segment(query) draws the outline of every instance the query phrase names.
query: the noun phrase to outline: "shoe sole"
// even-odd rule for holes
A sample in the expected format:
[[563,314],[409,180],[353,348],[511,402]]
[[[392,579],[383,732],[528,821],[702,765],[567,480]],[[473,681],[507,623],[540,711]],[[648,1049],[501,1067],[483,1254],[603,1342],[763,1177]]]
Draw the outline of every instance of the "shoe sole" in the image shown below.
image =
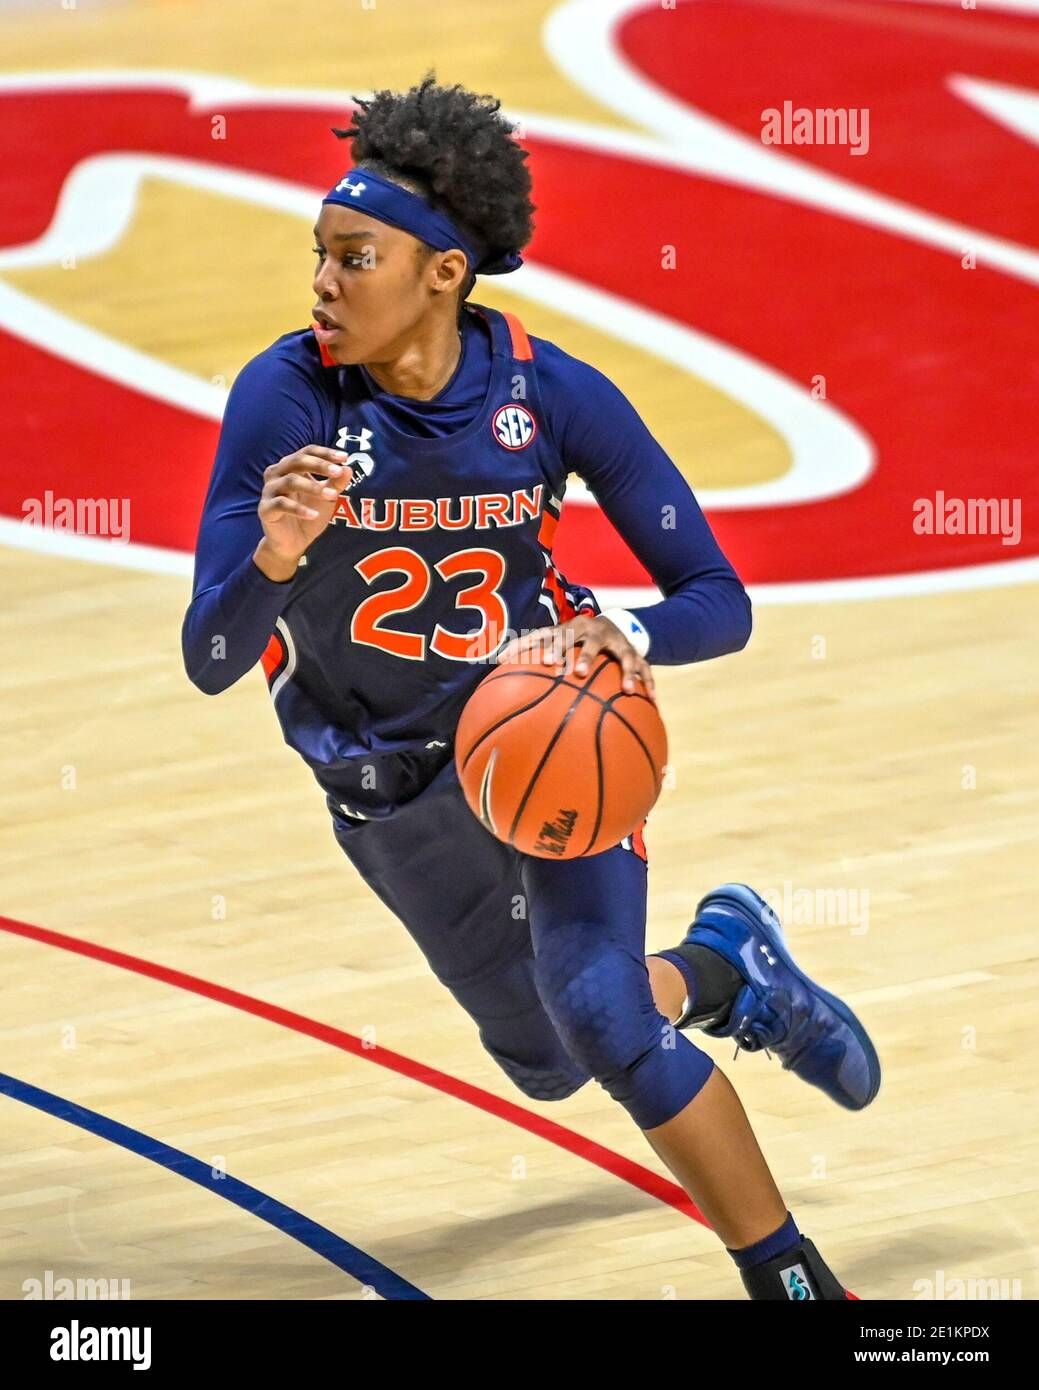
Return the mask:
[[730,884],[710,893],[697,905],[696,918],[711,902],[730,903],[734,901],[752,914],[754,919],[774,950],[789,970],[815,995],[823,999],[852,1032],[866,1056],[870,1072],[876,1077],[873,1089],[860,1105],[844,1105],[845,1109],[860,1110],[872,1103],[879,1091],[882,1078],[879,1057],[866,1029],[846,1004],[814,981],[796,964],[787,948],[778,917],[765,900],[746,884]]

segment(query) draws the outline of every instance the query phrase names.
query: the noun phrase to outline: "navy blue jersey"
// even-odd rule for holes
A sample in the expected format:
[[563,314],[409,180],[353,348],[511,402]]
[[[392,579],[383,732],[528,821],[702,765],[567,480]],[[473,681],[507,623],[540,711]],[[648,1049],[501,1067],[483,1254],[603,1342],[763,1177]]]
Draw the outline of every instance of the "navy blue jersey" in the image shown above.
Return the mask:
[[[448,757],[460,709],[510,636],[599,608],[592,592],[559,573],[551,555],[568,472],[578,470],[666,595],[666,602],[636,610],[650,634],[649,660],[696,660],[744,645],[749,633],[749,608],[743,588],[715,543],[687,484],[623,397],[602,375],[543,340],[529,338],[512,315],[468,304],[462,316],[467,370],[431,403],[382,396],[362,367],[337,367],[308,330],[283,336],[244,369],[231,392],[199,535],[194,593],[184,626],[184,657],[191,679],[208,692],[223,689],[261,659],[286,741],[302,755],[329,796],[366,815],[378,815],[418,790]],[[349,473],[330,526],[309,548],[294,578],[283,584],[266,578],[251,559],[262,532],[257,511],[265,467],[307,443],[347,449]],[[679,524],[661,525],[664,507],[679,511]],[[420,435],[409,416],[418,413],[430,431]]]

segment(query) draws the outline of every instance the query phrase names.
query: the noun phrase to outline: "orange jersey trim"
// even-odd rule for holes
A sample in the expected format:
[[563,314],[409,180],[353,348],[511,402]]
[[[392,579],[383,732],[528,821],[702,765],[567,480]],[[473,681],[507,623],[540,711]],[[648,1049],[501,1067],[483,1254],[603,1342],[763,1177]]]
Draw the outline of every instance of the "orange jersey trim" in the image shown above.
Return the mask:
[[519,319],[511,313],[504,311],[504,317],[509,329],[511,339],[514,359],[526,361],[533,359],[533,351],[528,337]]

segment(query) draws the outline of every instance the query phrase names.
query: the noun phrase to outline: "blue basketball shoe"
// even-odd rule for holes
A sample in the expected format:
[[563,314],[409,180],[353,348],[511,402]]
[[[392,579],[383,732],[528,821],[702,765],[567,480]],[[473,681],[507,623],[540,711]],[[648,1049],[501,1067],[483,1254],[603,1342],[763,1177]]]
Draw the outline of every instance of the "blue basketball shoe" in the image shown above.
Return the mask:
[[725,884],[704,896],[681,946],[700,946],[713,951],[732,967],[743,982],[730,1006],[707,1017],[697,1016],[695,998],[675,1027],[698,1026],[709,1036],[734,1039],[739,1050],[774,1052],[784,1067],[846,1108],[858,1111],[871,1103],[880,1088],[881,1064],[866,1029],[847,1005],[812,981],[795,963],[785,943],[779,919],[763,898],[744,884]]

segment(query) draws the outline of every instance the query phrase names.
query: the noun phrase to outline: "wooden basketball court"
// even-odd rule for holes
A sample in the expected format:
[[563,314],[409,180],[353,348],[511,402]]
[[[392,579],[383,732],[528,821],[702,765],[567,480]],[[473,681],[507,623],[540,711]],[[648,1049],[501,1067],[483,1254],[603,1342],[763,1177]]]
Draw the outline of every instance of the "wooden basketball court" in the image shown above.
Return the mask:
[[[22,526],[19,502],[59,488],[62,469],[111,487],[103,435],[48,428],[39,410],[62,416],[63,372],[97,374],[98,390],[121,368],[97,344],[123,344],[140,394],[159,393],[209,449],[216,438],[211,408],[241,365],[279,334],[307,324],[310,222],[289,196],[203,182],[166,154],[136,174],[124,219],[90,245],[82,227],[114,218],[115,182],[83,203],[71,196],[75,263],[7,234],[0,252],[1,329],[21,347],[52,355],[39,399],[10,379],[5,472],[14,480],[0,531],[3,718],[0,1095],[0,1297],[22,1300],[38,1280],[108,1280],[134,1298],[732,1299],[743,1295],[728,1257],[620,1108],[592,1084],[565,1102],[539,1105],[510,1086],[407,935],[357,878],[332,839],[324,803],[298,758],[282,742],[259,673],[207,701],[185,678],[178,647],[191,561],[163,519],[178,508],[198,516],[198,479],[181,489],[176,436],[140,420],[130,545]],[[543,143],[545,256],[533,254],[525,289],[485,281],[474,296],[593,362],[623,388],[704,498],[720,537],[751,584],[756,631],[745,653],[686,668],[657,668],[674,772],[648,826],[651,951],[674,944],[699,895],[730,878],[767,890],[782,913],[797,957],[869,1026],[886,1069],[879,1099],[864,1113],[836,1108],[764,1058],[695,1036],[734,1081],[791,1209],[841,1276],[864,1299],[940,1298],[953,1280],[1008,1281],[1010,1293],[1036,1296],[1038,1146],[1034,841],[1039,831],[1035,683],[1038,546],[1026,497],[1016,544],[984,548],[985,536],[920,537],[899,501],[878,503],[875,521],[831,504],[815,532],[802,496],[742,511],[734,492],[782,487],[819,427],[868,438],[878,478],[896,447],[851,401],[877,359],[923,419],[973,398],[984,497],[1019,498],[1022,470],[1034,458],[1035,376],[1030,397],[1006,362],[1011,314],[1035,323],[1035,203],[1030,240],[983,199],[984,159],[973,209],[968,189],[937,189],[920,230],[879,229],[909,204],[881,146],[881,173],[818,165],[817,175],[865,188],[873,203],[824,216],[820,276],[841,237],[869,233],[895,247],[887,268],[898,300],[915,306],[936,360],[948,348],[930,315],[955,252],[941,243],[961,226],[993,247],[948,312],[963,315],[974,375],[954,376],[947,407],[919,374],[930,369],[869,303],[845,301],[848,338],[859,355],[846,376],[828,364],[825,337],[812,344],[827,401],[811,416],[811,351],[802,378],[783,367],[792,408],[767,405],[753,329],[724,362],[691,292],[668,312],[650,288],[628,305],[599,262],[639,255],[617,230],[633,209],[603,208],[585,298],[562,249],[551,198],[566,170],[577,188],[611,140],[633,160],[664,138],[653,103],[673,73],[646,79],[644,110],[583,75],[574,25],[628,25],[632,6],[548,0],[0,6],[1,101],[140,89],[141,125],[123,122],[116,152],[150,148],[163,107],[203,78],[276,93],[268,136],[289,174],[310,94],[324,110],[332,94],[409,85],[434,63],[440,78],[495,92]],[[702,23],[862,24],[895,44],[957,42],[958,7],[896,2],[841,6],[704,4]],[[990,88],[1039,88],[1039,19],[1020,9],[975,19],[1005,71],[978,75]],[[913,455],[934,490],[968,494],[951,470],[956,438]],[[654,323],[686,321],[696,370],[654,340]],[[588,543],[601,572],[570,576],[622,594],[637,589]],[[940,263],[934,282],[900,276],[899,246]],[[617,42],[631,75],[644,42],[639,17]],[[704,299],[727,267],[716,256],[695,263]],[[760,341],[802,338],[796,318],[777,316]],[[774,191],[801,215],[821,192]],[[1039,157],[1020,129],[1013,136],[1023,163]],[[861,546],[866,559],[841,570],[841,549]],[[328,120],[311,124],[328,159]]]

